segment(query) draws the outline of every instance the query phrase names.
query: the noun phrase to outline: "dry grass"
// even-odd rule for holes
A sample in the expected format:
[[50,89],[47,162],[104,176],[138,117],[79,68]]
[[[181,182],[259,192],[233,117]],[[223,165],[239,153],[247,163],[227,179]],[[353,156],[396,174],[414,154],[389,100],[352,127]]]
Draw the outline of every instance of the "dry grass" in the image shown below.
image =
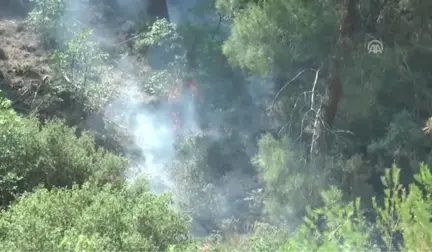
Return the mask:
[[0,69],[2,77],[0,80],[0,89],[6,92],[9,97],[13,98],[14,102],[18,103],[22,102],[28,105],[33,101],[36,90],[40,90],[41,85],[47,81],[52,72],[48,64],[48,56],[46,51],[42,47],[38,35],[30,29],[27,28],[25,22],[21,19],[0,19],[0,47],[6,55],[6,59],[0,60]]

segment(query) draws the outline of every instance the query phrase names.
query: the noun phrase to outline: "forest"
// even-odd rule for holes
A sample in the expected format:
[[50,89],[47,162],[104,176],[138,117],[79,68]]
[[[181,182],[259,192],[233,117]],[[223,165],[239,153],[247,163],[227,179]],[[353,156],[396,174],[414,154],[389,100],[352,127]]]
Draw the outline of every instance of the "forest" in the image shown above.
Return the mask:
[[52,0],[0,0],[0,251],[165,251],[170,252],[279,251],[432,251],[432,0]]

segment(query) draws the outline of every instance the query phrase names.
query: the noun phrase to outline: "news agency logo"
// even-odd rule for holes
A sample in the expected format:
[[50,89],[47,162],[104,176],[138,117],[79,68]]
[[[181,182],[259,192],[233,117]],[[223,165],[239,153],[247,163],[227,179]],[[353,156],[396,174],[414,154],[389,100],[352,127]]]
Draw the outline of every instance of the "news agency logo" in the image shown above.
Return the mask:
[[381,41],[377,40],[373,39],[375,40],[371,40],[367,45],[367,47],[368,53],[373,54],[382,54],[384,48],[383,47],[383,43]]

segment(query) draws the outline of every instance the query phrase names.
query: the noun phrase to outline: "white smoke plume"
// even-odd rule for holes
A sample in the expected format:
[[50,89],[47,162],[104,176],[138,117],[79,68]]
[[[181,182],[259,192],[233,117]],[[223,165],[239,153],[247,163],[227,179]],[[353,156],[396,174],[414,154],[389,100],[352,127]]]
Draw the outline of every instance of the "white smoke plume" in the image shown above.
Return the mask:
[[[235,92],[229,94],[230,86],[220,92],[216,90],[224,88],[225,77],[212,79],[213,75],[206,79],[205,93],[209,95],[206,99],[205,110],[212,105],[212,101],[229,110],[208,108],[208,113],[198,113],[204,118],[197,118],[197,110],[203,106],[188,94],[174,104],[167,102],[161,102],[156,106],[145,105],[153,98],[143,92],[142,88],[144,79],[141,74],[147,66],[132,56],[125,56],[117,60],[113,68],[103,77],[105,83],[116,79],[119,85],[116,96],[105,109],[105,118],[119,127],[123,144],[130,152],[143,158],[132,158],[132,166],[127,176],[128,181],[133,181],[144,173],[149,175],[150,190],[154,193],[169,192],[173,193],[175,203],[187,203],[187,210],[194,218],[194,234],[206,235],[216,229],[222,219],[242,218],[246,221],[248,201],[244,199],[250,191],[258,186],[253,175],[250,159],[257,151],[251,135],[263,128],[268,120],[261,118],[257,108],[265,103],[262,99],[268,96],[269,88],[259,87],[261,83],[257,80],[251,80],[247,89],[237,84]],[[98,10],[92,10],[87,2],[73,3],[76,10],[67,13],[64,18],[70,21],[71,27],[82,27],[73,24],[79,23],[94,30],[94,38],[104,45],[109,45],[118,35],[111,28],[114,22],[118,28],[128,22],[127,18],[132,18],[131,22],[136,21],[130,11],[136,0],[121,0],[120,8],[125,8],[123,12],[127,16],[121,16],[107,24],[103,22],[93,23],[91,17],[99,17]],[[203,184],[173,177],[172,169],[178,169],[175,145],[182,138],[174,128],[172,115],[173,109],[181,112],[182,131],[187,135],[198,135],[202,134],[198,121],[205,122],[206,134],[205,146],[196,151],[204,153],[186,154],[186,162],[182,163],[182,169],[201,169],[209,174]],[[207,27],[217,27],[218,17],[194,17],[189,10],[206,0],[176,0],[168,0],[170,21],[178,25],[184,22],[191,22],[195,25],[202,25],[206,20],[210,23]],[[146,58],[154,69],[174,71],[174,78],[163,84],[173,84],[187,74],[182,72],[183,67],[168,66],[167,62],[175,58],[172,52],[168,52],[162,45],[149,48]],[[233,109],[229,108],[230,102],[244,104]],[[194,176],[193,172],[186,172],[185,176]],[[84,8],[89,12],[80,12],[78,8]],[[199,156],[199,162],[195,162],[194,155]],[[249,100],[244,102],[237,101],[238,98]],[[212,132],[210,138],[207,129]],[[195,22],[198,18],[202,22]]]
[[[121,86],[118,90],[117,98],[109,103],[105,112],[105,118],[119,126],[125,135],[132,137],[135,147],[135,153],[139,151],[143,158],[134,160],[128,179],[133,180],[140,173],[148,173],[150,177],[150,185],[153,192],[158,193],[173,190],[173,184],[170,178],[170,167],[175,157],[175,143],[179,139],[173,127],[173,120],[171,115],[173,108],[166,101],[155,108],[144,105],[147,101],[153,99],[140,90],[141,81],[137,70],[147,67],[132,57],[126,56],[116,62],[108,75],[102,77],[109,83],[110,78],[120,79]],[[110,44],[118,35],[108,26],[114,23],[123,24],[143,17],[138,14],[146,10],[146,1],[130,0],[117,0],[117,6],[122,9],[116,11],[124,14],[114,17],[118,20],[109,20],[109,24],[100,20],[104,10],[96,8],[94,3],[90,4],[88,0],[68,0],[66,12],[62,18],[68,26],[67,29],[75,32],[84,29],[92,29],[95,39],[103,45]],[[182,132],[195,133],[200,132],[196,119],[195,106],[192,99],[185,98],[175,105],[174,109],[182,111]],[[164,64],[164,59],[173,57],[163,48],[150,48],[149,59],[155,59],[158,65]],[[187,15],[183,4],[173,4],[168,2],[170,13],[178,13],[176,21],[181,22],[181,15]],[[130,141],[126,145],[131,145]]]

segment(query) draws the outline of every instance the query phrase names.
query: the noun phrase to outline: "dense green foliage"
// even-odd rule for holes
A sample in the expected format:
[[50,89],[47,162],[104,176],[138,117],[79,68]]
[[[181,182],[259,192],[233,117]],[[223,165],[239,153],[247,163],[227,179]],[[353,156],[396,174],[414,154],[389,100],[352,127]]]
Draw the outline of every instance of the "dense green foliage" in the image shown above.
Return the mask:
[[[432,96],[430,66],[432,59],[431,1],[329,0],[314,1],[294,0],[216,0],[199,6],[193,11],[201,15],[218,14],[219,22],[200,25],[190,22],[174,25],[165,19],[150,20],[141,16],[126,32],[129,39],[114,45],[102,45],[88,28],[78,29],[77,10],[66,0],[37,0],[28,22],[41,36],[51,56],[49,63],[55,75],[46,84],[70,106],[84,110],[83,114],[100,114],[115,102],[125,104],[132,100],[129,93],[125,98],[119,94],[133,83],[137,94],[146,94],[163,104],[172,93],[194,83],[199,87],[194,101],[197,117],[186,116],[201,132],[177,139],[170,171],[171,194],[152,194],[147,177],[128,180],[135,155],[123,156],[97,145],[93,132],[129,144],[128,128],[114,123],[112,134],[84,131],[66,125],[60,119],[41,121],[33,115],[17,115],[8,99],[0,99],[0,250],[131,251],[426,251],[432,250],[432,143],[429,137],[432,130]],[[373,38],[383,42],[383,52],[378,55],[369,53],[367,45]],[[88,1],[88,6],[112,6],[112,0]],[[136,64],[131,71],[115,64],[129,60]],[[120,11],[110,10],[103,15],[121,16]],[[74,119],[77,127],[89,117]],[[127,79],[122,71],[132,72],[133,80]],[[163,63],[151,65],[155,57]],[[157,49],[166,53],[153,56]]]
[[74,183],[81,184],[87,181],[96,184],[112,183],[116,185],[123,185],[123,177],[128,166],[128,161],[123,157],[115,155],[101,148],[96,148],[93,136],[89,133],[83,133],[80,137],[76,136],[75,128],[66,127],[61,121],[50,121],[43,125],[35,118],[24,118],[15,114],[8,101],[3,99],[0,115],[0,129],[2,140],[0,146],[0,173],[2,177],[0,190],[3,207],[15,197],[26,191],[31,191],[41,183],[47,188],[59,186],[64,187],[71,187]]
[[114,85],[101,79],[101,75],[107,73],[106,69],[102,68],[103,64],[107,61],[108,54],[102,51],[98,43],[90,40],[92,33],[91,30],[78,33],[62,47],[54,52],[51,58],[53,64],[58,75],[62,77],[62,81],[58,81],[58,91],[63,92],[68,91],[74,95],[71,98],[85,104],[87,110],[99,110],[105,107],[110,97],[115,90]]
[[85,184],[80,189],[77,185],[70,189],[37,189],[34,193],[24,195],[10,207],[7,212],[2,213],[0,218],[1,234],[1,249],[9,251],[52,250],[76,251],[81,235],[87,239],[80,249],[96,251],[104,250],[115,251],[164,251],[172,244],[181,244],[187,241],[187,222],[169,208],[170,201],[166,197],[152,195],[144,185],[131,188],[116,189],[109,185],[98,187]]

